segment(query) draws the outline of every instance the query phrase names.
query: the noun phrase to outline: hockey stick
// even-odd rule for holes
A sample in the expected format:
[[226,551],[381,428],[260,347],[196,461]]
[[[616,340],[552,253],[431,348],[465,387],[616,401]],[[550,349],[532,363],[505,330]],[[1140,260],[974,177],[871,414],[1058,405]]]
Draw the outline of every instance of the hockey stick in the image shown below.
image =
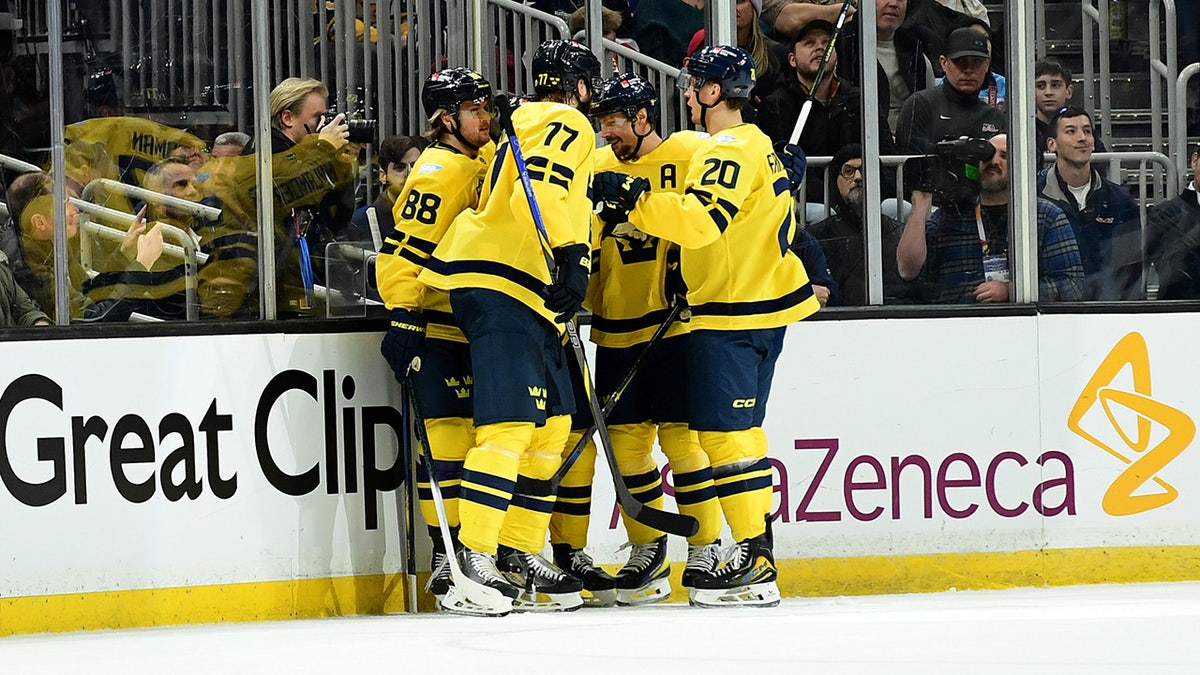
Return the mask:
[[[398,495],[398,501],[403,511],[405,551],[405,570],[408,587],[407,598],[409,612],[415,613],[419,611],[418,606],[417,574],[415,559],[416,546],[414,506],[417,502],[416,480],[408,480],[402,497]],[[412,471],[413,463],[409,410],[407,395],[402,395],[400,412],[406,429],[401,442],[401,451],[410,476],[415,475]]]
[[[636,375],[645,359],[666,333],[673,322],[679,317],[686,305],[681,300],[672,305],[669,314],[638,355],[615,390],[605,401],[602,412],[606,421],[609,416]],[[556,491],[564,477],[578,458],[592,436],[598,428],[594,422],[576,444],[569,455],[564,459],[563,463],[550,480],[551,491]]]
[[808,97],[804,102],[799,116],[790,136],[789,143],[793,145],[797,144],[813,107],[813,98],[824,79],[830,57],[834,50],[839,35],[852,4],[852,0],[843,0],[834,31],[824,53],[816,75],[808,93]]
[[410,376],[405,376],[403,385],[409,407],[413,415],[414,427],[421,450],[421,456],[429,475],[431,492],[439,522],[439,528],[446,551],[447,559],[454,585],[450,593],[461,592],[467,601],[478,607],[503,607],[507,606],[507,610],[500,612],[477,612],[473,614],[487,616],[502,616],[511,612],[511,601],[499,591],[479,583],[467,577],[460,567],[457,558],[457,553],[449,527],[443,497],[435,470],[433,455],[415,386]]
[[[624,483],[614,453],[602,410],[595,392],[585,352],[574,319],[570,318],[565,324],[566,331],[580,369],[590,409],[613,480],[617,499],[627,516],[657,530],[686,537],[695,534],[699,528],[699,522],[690,516],[659,510],[642,503],[632,494]],[[551,250],[549,236],[544,224],[528,171],[511,118],[511,108],[507,99],[499,96],[501,120],[508,138],[509,145],[541,243],[551,279],[555,278],[556,266]]]

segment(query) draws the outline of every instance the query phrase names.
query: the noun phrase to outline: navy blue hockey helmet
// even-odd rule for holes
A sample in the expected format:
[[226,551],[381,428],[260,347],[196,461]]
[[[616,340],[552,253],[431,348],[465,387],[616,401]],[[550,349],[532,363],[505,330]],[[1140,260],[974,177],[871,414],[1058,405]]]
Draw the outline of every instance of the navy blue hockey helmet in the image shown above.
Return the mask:
[[613,75],[601,84],[591,103],[590,113],[594,118],[622,111],[630,120],[635,119],[638,109],[646,108],[649,119],[653,121],[658,119],[659,94],[651,84],[639,75],[631,73]]
[[691,86],[699,86],[711,80],[720,83],[722,97],[730,99],[748,99],[756,80],[755,63],[750,53],[739,47],[719,45],[702,47],[685,61],[683,75],[689,75]]
[[542,43],[535,51],[532,62],[535,94],[542,95],[553,92],[562,92],[575,93],[578,80],[585,80],[594,91],[597,87],[601,72],[600,62],[587,47],[577,42],[568,40],[550,40]]
[[455,114],[460,103],[476,101],[481,103],[490,104],[492,100],[492,90],[489,82],[478,73],[469,69],[460,67],[438,71],[432,74],[422,87],[421,97],[422,105],[428,118],[432,118],[440,109]]

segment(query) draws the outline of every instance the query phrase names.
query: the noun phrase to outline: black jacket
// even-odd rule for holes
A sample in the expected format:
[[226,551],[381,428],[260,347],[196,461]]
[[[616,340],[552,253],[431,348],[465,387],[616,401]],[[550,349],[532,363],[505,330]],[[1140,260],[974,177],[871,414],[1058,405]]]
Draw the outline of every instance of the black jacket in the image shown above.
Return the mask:
[[1155,264],[1159,279],[1158,299],[1166,300],[1185,299],[1200,299],[1200,206],[1196,190],[1185,190],[1182,194],[1151,209],[1148,215],[1147,238],[1147,259]]

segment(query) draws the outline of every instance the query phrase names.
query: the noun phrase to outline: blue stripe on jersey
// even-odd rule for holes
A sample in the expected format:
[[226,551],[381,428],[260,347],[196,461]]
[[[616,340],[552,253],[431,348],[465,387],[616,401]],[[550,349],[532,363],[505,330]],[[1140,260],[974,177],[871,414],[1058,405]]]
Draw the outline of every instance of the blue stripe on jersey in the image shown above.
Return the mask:
[[670,311],[669,309],[661,309],[649,312],[639,317],[623,319],[608,319],[594,314],[591,320],[591,325],[597,330],[612,334],[633,332],[641,329],[659,326],[666,318]]
[[412,235],[407,235],[405,242],[405,244],[414,248],[428,255],[432,255],[438,243],[419,238]]
[[401,258],[420,267],[424,267],[430,259],[427,257],[423,257],[406,248],[401,248],[395,253]]
[[692,307],[692,315],[725,316],[739,316],[761,314],[770,314],[788,309],[800,304],[809,298],[813,293],[810,282],[805,284],[789,294],[775,299],[743,302],[724,303],[712,302]]
[[778,196],[790,191],[790,182],[785,176],[776,180],[773,184],[774,194]]
[[443,261],[437,258],[430,258],[425,267],[436,273],[446,276],[457,274],[479,273],[497,277],[513,282],[536,294],[540,294],[547,285],[533,275],[500,262],[493,261],[473,260]]

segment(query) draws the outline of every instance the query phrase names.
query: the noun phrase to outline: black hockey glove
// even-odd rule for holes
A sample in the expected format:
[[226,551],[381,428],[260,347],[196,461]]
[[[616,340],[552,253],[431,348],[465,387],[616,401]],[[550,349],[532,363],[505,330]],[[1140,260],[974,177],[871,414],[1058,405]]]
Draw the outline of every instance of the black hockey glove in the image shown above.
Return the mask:
[[784,142],[779,142],[774,147],[776,154],[782,163],[787,174],[791,192],[796,193],[801,186],[805,177],[807,162],[806,154],[800,146]]
[[381,353],[391,366],[397,381],[403,381],[413,363],[417,361],[415,368],[419,370],[419,357],[423,352],[426,335],[426,318],[420,313],[401,308],[391,310],[389,328],[383,339],[380,349]]
[[592,201],[598,207],[597,211],[606,223],[624,222],[629,212],[633,210],[639,198],[651,188],[648,179],[628,175],[618,172],[607,171],[595,174],[592,186]]
[[557,323],[567,323],[580,311],[586,293],[590,271],[590,247],[585,244],[575,244],[569,246],[561,247],[554,250],[554,257],[557,266],[555,280],[544,288],[545,307],[556,314]]

